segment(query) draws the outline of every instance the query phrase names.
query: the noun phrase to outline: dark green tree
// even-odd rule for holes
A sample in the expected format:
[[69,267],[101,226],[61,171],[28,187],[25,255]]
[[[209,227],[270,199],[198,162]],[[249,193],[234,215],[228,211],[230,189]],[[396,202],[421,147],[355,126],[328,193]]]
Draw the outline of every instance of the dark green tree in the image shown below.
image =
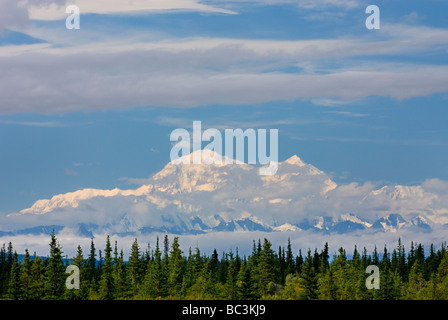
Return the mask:
[[323,272],[318,275],[317,286],[318,288],[317,292],[318,298],[322,300],[333,300],[337,299],[337,289],[334,278],[332,268],[328,268]]
[[62,258],[62,250],[56,238],[54,231],[51,234],[50,251],[50,255],[48,259],[48,264],[46,268],[45,280],[44,284],[45,296],[46,299],[54,300],[58,300],[62,299],[65,289],[65,279],[66,281],[65,267]]
[[21,268],[21,274],[20,274],[23,293],[23,299],[28,300],[31,298],[31,284],[32,280],[31,275],[31,271],[33,263],[30,256],[28,249],[25,249],[25,254],[23,262]]
[[21,280],[20,273],[20,269],[18,261],[18,256],[16,252],[14,252],[13,258],[13,262],[10,275],[8,293],[10,298],[16,300],[22,299],[23,295],[22,285]]
[[36,256],[33,263],[31,270],[30,296],[30,299],[35,300],[40,300],[44,298],[44,288],[43,290],[44,283],[44,279],[45,271],[42,258],[38,256]]
[[97,268],[96,251],[93,239],[92,237],[91,242],[89,254],[87,261],[86,272],[86,281],[88,288],[89,293],[90,297],[95,295],[98,288],[97,287],[97,283],[98,279],[97,274]]
[[254,287],[253,280],[251,274],[251,270],[248,264],[247,263],[243,263],[241,267],[237,276],[237,280],[236,285],[237,295],[238,299],[245,300],[251,300],[255,299],[257,295],[255,294],[254,293]]
[[230,250],[229,257],[229,262],[228,273],[227,277],[226,284],[227,297],[232,300],[235,300],[237,297],[237,276],[238,272],[233,254]]
[[105,258],[104,263],[102,271],[99,290],[100,298],[104,300],[112,300],[114,297],[114,282],[112,266],[112,249],[109,234],[106,239]]
[[348,294],[347,293],[347,284],[348,278],[347,280],[348,266],[347,257],[344,248],[340,247],[338,250],[338,254],[334,257],[330,268],[332,272],[334,284],[336,288],[336,300],[343,300],[347,299]]
[[413,259],[414,263],[410,270],[408,283],[407,284],[406,292],[404,298],[413,300],[414,299],[418,300],[421,299],[421,292],[425,285],[424,275],[423,273],[424,271],[422,265],[415,259]]
[[286,262],[285,276],[289,274],[293,274],[296,273],[295,261],[294,260],[291,244],[289,237],[288,240],[286,252],[286,258],[285,256]]
[[258,293],[262,296],[268,294],[269,290],[272,286],[272,284],[278,283],[278,269],[276,263],[275,254],[271,247],[271,243],[265,238],[263,242],[263,246],[259,253],[258,262],[256,282]]
[[7,271],[6,255],[6,251],[5,244],[3,244],[3,245],[0,249],[0,298],[2,298],[7,290],[8,286],[8,279],[10,271]]
[[171,296],[175,296],[179,294],[180,290],[181,290],[185,267],[185,260],[182,254],[179,243],[179,238],[175,236],[172,244],[171,248],[168,266],[168,281],[169,293]]
[[312,300],[317,298],[317,289],[318,289],[317,285],[318,283],[314,266],[313,256],[312,258],[311,254],[311,250],[308,250],[302,269],[302,271],[300,275],[299,282],[304,291],[303,294],[303,298],[306,300]]
[[114,267],[113,278],[114,276],[114,281],[115,295],[117,299],[125,298],[126,297],[129,290],[128,287],[126,272],[126,268],[124,260],[123,250],[121,250],[119,255],[117,259],[117,263]]
[[149,262],[144,279],[142,289],[144,295],[147,295],[152,298],[157,298],[163,296],[163,286],[167,287],[162,283],[163,279],[162,272],[162,253],[159,246],[159,238],[157,237],[156,243],[156,247],[154,253],[154,260]]
[[299,249],[299,254],[296,258],[296,264],[295,262],[296,269],[296,271],[299,275],[301,272],[304,260],[302,254],[301,249]]
[[133,243],[131,248],[131,252],[127,266],[127,273],[129,285],[132,293],[134,296],[138,292],[138,288],[142,278],[142,262],[140,259],[140,247],[136,238]]
[[86,285],[87,273],[87,262],[84,258],[83,254],[83,250],[79,244],[77,248],[77,253],[75,257],[73,257],[73,265],[77,266],[80,270],[79,275],[80,289],[78,290],[70,290],[70,295],[68,299],[80,300],[87,299],[88,297],[89,289],[87,283]]

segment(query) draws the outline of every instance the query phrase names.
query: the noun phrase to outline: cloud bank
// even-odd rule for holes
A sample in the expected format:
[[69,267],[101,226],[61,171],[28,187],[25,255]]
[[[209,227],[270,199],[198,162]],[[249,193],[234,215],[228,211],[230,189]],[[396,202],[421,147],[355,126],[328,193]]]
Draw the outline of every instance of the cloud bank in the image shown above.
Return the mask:
[[[131,38],[124,41],[87,42],[76,46],[65,43],[61,46],[55,46],[49,43],[17,46],[3,46],[0,55],[0,95],[4,97],[0,109],[0,113],[61,113],[79,110],[98,110],[144,106],[181,107],[192,107],[219,104],[233,105],[262,103],[272,101],[292,101],[297,99],[350,101],[371,96],[385,96],[400,100],[448,92],[448,66],[442,65],[399,63],[386,63],[362,59],[356,67],[348,59],[360,59],[368,56],[397,55],[437,50],[447,45],[448,31],[441,29],[417,29],[403,36],[403,26],[396,25],[385,31],[391,39],[370,41],[347,39],[332,39],[287,41],[216,38],[186,38],[181,40],[143,41]],[[328,59],[340,59],[332,68],[322,67]],[[281,72],[282,68],[298,68],[297,73]]]

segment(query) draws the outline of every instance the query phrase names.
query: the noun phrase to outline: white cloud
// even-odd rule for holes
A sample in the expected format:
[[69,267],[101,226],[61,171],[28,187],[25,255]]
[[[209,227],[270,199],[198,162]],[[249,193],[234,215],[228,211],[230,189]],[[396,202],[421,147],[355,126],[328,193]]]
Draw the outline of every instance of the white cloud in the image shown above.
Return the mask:
[[[16,30],[23,30],[30,26],[30,22],[29,11],[31,7],[38,9],[51,7],[55,6],[56,7],[62,8],[62,6],[66,4],[67,0],[20,0],[22,1],[14,0],[2,0],[0,3],[0,32],[5,28]],[[64,9],[65,12],[65,6]]]
[[[235,12],[203,4],[196,0],[135,0],[131,1],[113,0],[73,0],[69,4],[78,6],[80,10],[81,14],[141,14],[150,11],[164,11],[168,10],[189,11],[214,13],[229,14],[235,14]],[[65,7],[55,4],[48,6],[37,6],[30,2],[30,18],[34,20],[55,20],[66,19],[67,15],[65,11]]]
[[359,7],[365,1],[357,0],[223,0],[207,0],[203,2],[212,3],[217,3],[221,4],[226,3],[234,3],[260,5],[277,5],[288,4],[296,6],[300,8],[316,10],[317,9],[321,10],[329,8],[334,8],[351,9]]
[[[40,63],[31,68],[25,67],[27,62],[34,60],[32,55],[8,59],[0,62],[2,73],[0,80],[0,94],[4,97],[0,112],[5,113],[35,112],[42,113],[60,113],[78,110],[99,110],[111,108],[124,108],[138,106],[194,107],[203,105],[222,104],[230,105],[263,103],[268,101],[324,98],[329,97],[339,99],[354,100],[373,95],[386,96],[398,99],[405,99],[439,93],[448,92],[448,66],[425,66],[404,72],[354,71],[336,71],[330,74],[318,75],[310,74],[248,73],[216,72],[201,70],[173,70],[168,63],[164,64],[161,60],[170,60],[168,54],[158,62],[167,66],[167,70],[161,70],[151,62],[151,56],[160,54],[143,52],[130,55],[122,54],[93,55],[83,54],[68,56],[40,56]],[[184,61],[189,58],[179,55],[179,59]],[[16,95],[7,95],[13,91]],[[182,63],[178,60],[172,64]]]
[[[347,143],[357,142],[366,143],[372,143],[408,146],[429,146],[427,145],[436,146],[448,146],[448,142],[444,140],[424,139],[402,139],[380,138],[368,138],[348,136],[347,137],[329,136],[315,136],[309,137],[301,136],[299,137],[295,136],[290,138],[293,140],[304,141],[334,142]],[[344,125],[344,123],[341,124]]]
[[362,117],[366,117],[370,115],[363,113],[357,113],[345,111],[326,111],[322,113],[326,113],[342,115],[350,117],[358,118]]
[[5,120],[1,120],[0,118],[0,124],[9,125],[27,126],[36,127],[60,127],[64,126],[63,124],[56,122],[51,122],[27,121],[21,121]]
[[89,0],[20,0],[2,0],[0,3],[0,32],[5,28],[23,31],[27,30],[31,25],[30,20],[65,20],[68,15],[66,12],[66,6],[71,5],[77,5],[80,9],[81,14],[138,14],[150,12],[181,11],[188,11],[227,14],[236,14],[236,12],[204,4],[197,0],[135,0],[131,1],[113,0],[97,0],[93,1]]
[[[140,35],[125,34],[125,38],[107,39],[98,43],[99,34],[88,30],[81,43],[71,44],[65,32],[46,29],[32,29],[29,34],[38,38],[51,39],[51,43],[16,46],[3,46],[0,55],[0,94],[5,97],[0,109],[0,113],[36,112],[41,113],[59,113],[80,110],[94,110],[152,105],[156,106],[187,107],[215,104],[250,104],[278,100],[310,99],[316,103],[329,105],[340,104],[372,95],[387,96],[397,99],[406,99],[448,91],[448,67],[407,63],[385,64],[379,61],[365,60],[355,66],[349,59],[384,55],[404,55],[410,52],[428,51],[446,46],[448,31],[443,29],[423,28],[407,29],[401,25],[384,26],[382,39],[367,41],[363,39],[324,39],[297,41],[257,40],[221,38],[193,38],[144,41]],[[307,70],[295,74],[269,71],[274,61],[278,68],[298,65],[308,64]],[[337,61],[332,68],[324,67],[326,59]]]
[[422,187],[430,192],[433,192],[441,194],[447,194],[448,192],[448,181],[441,180],[436,178],[426,180],[422,183]]
[[5,28],[19,28],[29,23],[28,14],[26,8],[22,4],[22,2],[15,0],[2,0],[0,3],[0,33]]

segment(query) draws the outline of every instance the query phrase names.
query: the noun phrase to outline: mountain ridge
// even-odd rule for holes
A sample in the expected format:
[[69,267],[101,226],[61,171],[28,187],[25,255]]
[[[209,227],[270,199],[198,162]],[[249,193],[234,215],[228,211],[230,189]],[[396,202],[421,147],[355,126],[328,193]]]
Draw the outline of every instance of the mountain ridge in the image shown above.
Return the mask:
[[[178,234],[194,234],[225,231],[299,232],[305,230],[342,234],[350,232],[360,232],[368,230],[378,232],[396,232],[403,229],[410,229],[430,232],[434,225],[440,224],[439,217],[447,218],[440,209],[431,207],[439,198],[421,186],[385,186],[378,189],[371,185],[352,183],[339,186],[324,172],[294,155],[279,164],[276,175],[259,176],[257,166],[238,163],[228,164],[192,164],[169,162],[145,184],[135,189],[122,190],[117,188],[109,190],[87,188],[36,201],[32,206],[6,217],[19,224],[30,224],[22,229],[13,231],[2,230],[0,234],[19,233],[28,228],[49,226],[68,227],[76,229],[78,234],[91,236],[103,232],[125,235],[156,232],[166,232]],[[221,157],[207,151],[209,158]]]

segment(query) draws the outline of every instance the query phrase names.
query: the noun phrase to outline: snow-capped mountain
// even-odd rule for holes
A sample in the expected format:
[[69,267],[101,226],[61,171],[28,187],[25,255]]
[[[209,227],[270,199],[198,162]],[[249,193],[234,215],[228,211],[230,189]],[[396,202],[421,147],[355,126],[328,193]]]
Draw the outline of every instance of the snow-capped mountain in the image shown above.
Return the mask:
[[[201,152],[203,163],[199,164],[169,163],[145,184],[136,189],[124,190],[117,189],[109,190],[85,189],[54,196],[50,199],[36,201],[34,205],[19,212],[11,214],[2,222],[0,235],[17,234],[47,230],[51,226],[57,230],[65,227],[75,229],[78,234],[88,237],[101,233],[124,235],[149,234],[155,232],[165,232],[179,234],[193,234],[228,231],[299,232],[306,230],[329,233],[340,233],[371,231],[392,232],[405,228],[430,231],[433,225],[442,223],[447,220],[448,214],[447,206],[436,193],[427,190],[422,186],[387,186],[377,189],[371,184],[359,185],[355,183],[338,186],[326,173],[303,161],[296,155],[278,164],[278,170],[275,175],[259,176],[257,166],[240,163],[207,164],[221,155],[207,151]],[[22,229],[6,228],[20,225]],[[192,154],[186,157],[198,156]]]

